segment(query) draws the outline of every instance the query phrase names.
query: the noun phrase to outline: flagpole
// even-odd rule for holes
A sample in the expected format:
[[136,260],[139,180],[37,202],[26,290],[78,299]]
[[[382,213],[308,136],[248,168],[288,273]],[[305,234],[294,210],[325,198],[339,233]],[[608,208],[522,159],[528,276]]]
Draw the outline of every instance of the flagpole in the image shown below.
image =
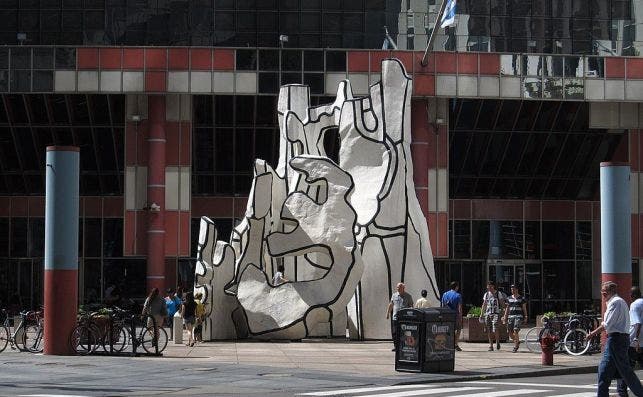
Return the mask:
[[440,28],[439,26],[448,0],[442,0],[439,12],[437,16],[436,21],[434,27],[431,32],[428,42],[421,61],[421,66],[427,66],[428,62],[428,54],[432,46],[435,39],[435,35],[436,31]]

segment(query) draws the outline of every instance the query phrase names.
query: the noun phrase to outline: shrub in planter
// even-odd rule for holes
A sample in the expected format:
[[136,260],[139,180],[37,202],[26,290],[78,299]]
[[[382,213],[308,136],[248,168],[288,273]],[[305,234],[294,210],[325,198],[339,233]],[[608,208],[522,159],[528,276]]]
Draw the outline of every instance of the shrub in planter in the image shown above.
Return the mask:
[[[481,307],[473,306],[469,311],[463,321],[462,340],[469,342],[488,342],[488,338],[485,325],[478,320],[481,314]],[[505,343],[508,339],[507,326],[502,324],[501,319],[499,319],[498,325],[500,332],[500,340]]]

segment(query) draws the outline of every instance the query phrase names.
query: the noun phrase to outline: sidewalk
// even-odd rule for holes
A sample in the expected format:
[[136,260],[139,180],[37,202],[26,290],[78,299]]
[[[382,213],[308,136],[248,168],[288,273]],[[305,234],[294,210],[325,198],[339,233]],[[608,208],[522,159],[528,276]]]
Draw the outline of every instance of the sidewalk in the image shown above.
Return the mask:
[[561,353],[554,354],[554,366],[541,366],[541,355],[529,352],[523,344],[518,353],[512,353],[512,344],[504,342],[500,351],[487,352],[488,343],[460,343],[463,352],[456,352],[455,372],[443,374],[424,374],[396,372],[394,368],[394,354],[391,342],[359,342],[340,340],[318,339],[299,342],[259,342],[253,341],[231,342],[206,342],[198,344],[191,348],[181,345],[177,345],[170,341],[164,355],[164,359],[191,359],[207,362],[212,365],[241,365],[264,366],[279,372],[287,372],[295,370],[337,372],[347,375],[360,376],[376,376],[398,381],[434,381],[529,376],[595,372],[600,358],[599,354],[576,357]]

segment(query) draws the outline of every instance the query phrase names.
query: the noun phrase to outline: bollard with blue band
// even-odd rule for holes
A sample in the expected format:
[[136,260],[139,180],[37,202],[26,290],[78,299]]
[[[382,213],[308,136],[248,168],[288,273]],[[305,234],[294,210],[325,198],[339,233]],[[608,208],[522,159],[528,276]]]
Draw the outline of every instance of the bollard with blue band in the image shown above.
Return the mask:
[[45,235],[45,249],[44,296],[45,312],[44,353],[50,355],[60,355],[73,354],[69,342],[70,334],[76,323],[78,294],[78,235],[79,213],[79,148],[72,146],[47,146],[46,163]]

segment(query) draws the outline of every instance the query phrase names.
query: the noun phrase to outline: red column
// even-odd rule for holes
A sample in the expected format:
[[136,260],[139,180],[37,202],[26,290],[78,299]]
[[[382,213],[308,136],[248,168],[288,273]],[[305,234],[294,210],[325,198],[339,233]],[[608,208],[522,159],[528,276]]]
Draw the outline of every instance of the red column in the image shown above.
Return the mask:
[[147,142],[148,152],[147,198],[148,202],[147,257],[147,283],[148,291],[155,287],[162,291],[165,287],[165,225],[164,221],[165,205],[165,178],[166,156],[166,133],[165,129],[166,113],[166,106],[165,97],[160,95],[149,95],[148,100],[149,133]]

